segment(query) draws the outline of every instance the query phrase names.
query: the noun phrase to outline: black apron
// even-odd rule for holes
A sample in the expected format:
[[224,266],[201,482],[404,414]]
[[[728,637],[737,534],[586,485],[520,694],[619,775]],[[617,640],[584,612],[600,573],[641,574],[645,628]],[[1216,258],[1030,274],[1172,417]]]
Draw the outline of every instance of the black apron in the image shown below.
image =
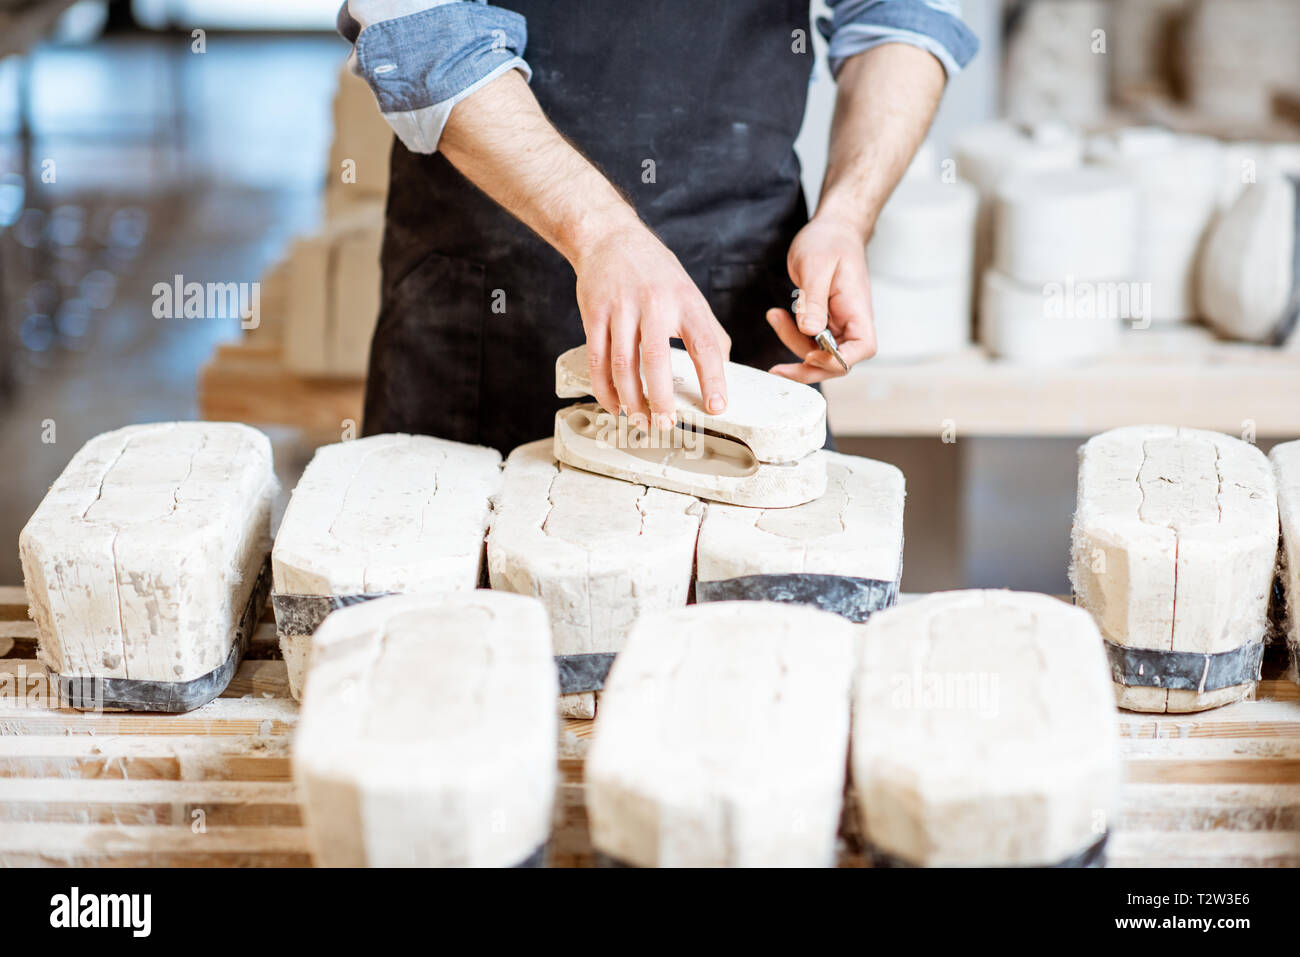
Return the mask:
[[[768,307],[791,307],[793,287],[785,266],[789,244],[808,218],[793,143],[802,123],[811,68],[808,0],[732,0],[714,5],[690,0],[654,0],[633,4],[604,0],[509,0],[501,4],[527,17],[531,88],[552,122],[630,198],[642,218],[677,256],[732,339],[732,360],[764,369],[792,358],[763,318]],[[519,444],[552,435],[554,411],[570,402],[554,395],[554,361],[561,352],[585,342],[571,268],[563,257],[465,179],[441,154],[414,154],[397,142],[393,149],[382,262],[382,307],[372,344],[364,416],[364,433],[408,432],[491,446],[506,454]]]

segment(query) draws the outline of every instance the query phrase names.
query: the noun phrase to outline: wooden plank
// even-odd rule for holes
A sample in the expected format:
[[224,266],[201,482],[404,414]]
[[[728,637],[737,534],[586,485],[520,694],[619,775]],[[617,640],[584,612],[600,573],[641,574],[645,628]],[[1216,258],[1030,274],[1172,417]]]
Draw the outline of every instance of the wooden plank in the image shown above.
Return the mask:
[[1221,739],[1127,739],[1122,742],[1126,769],[1126,780],[1129,784],[1248,785],[1252,784],[1269,785],[1300,784],[1300,739],[1268,737],[1235,738]]
[[16,586],[0,586],[0,621],[11,621],[16,620],[25,622],[29,621],[28,608],[25,589],[22,585]]
[[1108,849],[1109,866],[1115,867],[1300,867],[1300,830],[1244,832],[1224,831],[1203,832],[1169,831],[1121,832],[1112,836]]
[[1300,702],[1300,686],[1294,682],[1286,679],[1267,678],[1258,683],[1256,694],[1256,699],[1266,699],[1278,701]]
[[0,859],[19,864],[36,862],[80,866],[109,863],[119,866],[205,866],[238,864],[272,866],[304,865],[310,860],[302,827],[208,827],[204,833],[195,834],[190,827],[47,824],[12,824],[0,830]]
[[199,372],[198,401],[201,417],[207,420],[240,422],[265,425],[278,424],[337,433],[345,420],[361,422],[364,393],[364,381],[307,378],[288,373],[281,364],[278,347],[273,344],[257,345],[241,343],[223,344]]
[[83,712],[11,705],[0,701],[0,752],[3,753],[6,736],[33,735],[155,735],[270,736],[288,731],[296,723],[297,710],[293,703],[282,698],[220,698],[194,711],[183,714],[159,714],[115,712]]
[[561,719],[559,732],[558,755],[561,762],[584,760],[594,736],[594,719]]
[[[0,700],[0,865],[205,866],[308,866],[310,861],[290,772],[289,746],[298,710],[289,698],[282,660],[245,660],[225,696],[188,715],[92,714],[44,709]],[[1111,866],[1300,866],[1300,689],[1290,681],[1272,678],[1259,683],[1256,699],[1193,715],[1119,713],[1127,777],[1112,827]],[[584,759],[594,732],[594,721],[569,718],[559,728],[559,779],[549,863],[559,867],[594,865],[585,807]],[[0,587],[0,621],[22,640],[35,642],[21,589]],[[28,656],[0,661],[0,674],[39,673],[39,665]],[[864,867],[863,857],[841,841],[839,866]],[[207,833],[192,831],[198,810]],[[266,640],[274,643],[274,626],[265,626]],[[849,815],[846,834],[856,830]]]
[[287,736],[269,737],[242,736],[96,735],[54,734],[0,735],[0,778],[161,780],[166,781],[243,781],[288,782],[291,778]]
[[283,660],[244,660],[221,697],[226,698],[237,698],[247,695],[256,697],[285,699],[289,697],[289,685],[286,665]]
[[1121,751],[1126,759],[1159,759],[1177,760],[1200,759],[1221,760],[1265,758],[1270,759],[1300,759],[1300,740],[1275,737],[1260,737],[1244,738],[1232,737],[1220,739],[1188,738],[1166,739],[1121,739]]
[[242,868],[261,867],[274,868],[311,867],[312,863],[309,851],[282,852],[253,849],[214,851],[205,845],[183,847],[173,851],[111,849],[108,853],[95,849],[81,849],[80,853],[7,852],[0,849],[0,860],[8,867],[36,867],[69,866],[116,868]]
[[1300,783],[1300,758],[1249,757],[1215,758],[1182,760],[1166,757],[1144,757],[1127,760],[1126,765],[1126,779],[1129,783],[1248,784]]
[[156,754],[95,756],[84,755],[44,756],[0,756],[0,776],[32,778],[103,778],[133,780],[181,780],[196,773],[213,779],[282,782],[291,780],[291,770],[288,757],[272,758],[251,756],[244,754],[206,756],[190,765],[183,756]]
[[[25,617],[25,605],[23,620],[11,619],[4,616],[7,606],[0,605],[0,659],[35,658],[37,653],[38,637],[35,623]],[[250,637],[249,645],[245,653],[245,660],[256,659],[262,660],[279,657],[279,648],[272,611],[269,602],[262,614],[262,619]]]
[[1173,714],[1143,714],[1120,711],[1120,735],[1132,738],[1169,738],[1300,737],[1300,703],[1295,694],[1295,685],[1286,686],[1290,682],[1272,681],[1260,683],[1277,687],[1278,697],[1264,696],[1262,687],[1255,701],[1244,701],[1209,711],[1183,715]]
[[134,780],[128,779],[84,779],[0,778],[0,823],[48,823],[180,826],[272,826],[295,827],[302,823],[293,785],[287,782]]
[[1239,435],[1250,421],[1259,436],[1293,437],[1300,433],[1300,352],[1249,344],[1218,341],[1201,328],[1127,330],[1116,355],[1090,364],[1061,368],[1034,367],[993,360],[977,349],[958,355],[911,363],[868,362],[850,374],[824,383],[832,432],[838,436],[940,436],[949,422],[959,436],[1093,435],[1112,428],[1163,421]]
[[1123,791],[1122,805],[1114,823],[1115,830],[1123,832],[1189,830],[1224,830],[1241,831],[1300,830],[1300,785],[1253,784],[1237,785],[1213,784],[1129,784]]

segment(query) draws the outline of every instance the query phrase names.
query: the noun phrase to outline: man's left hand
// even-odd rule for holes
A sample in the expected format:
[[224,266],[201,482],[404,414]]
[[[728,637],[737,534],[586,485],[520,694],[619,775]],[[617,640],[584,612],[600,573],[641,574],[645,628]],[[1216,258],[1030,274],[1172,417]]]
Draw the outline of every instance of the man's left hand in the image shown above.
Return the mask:
[[768,309],[767,319],[784,344],[804,361],[774,366],[768,371],[807,385],[846,374],[835,358],[818,346],[812,338],[828,326],[848,366],[876,355],[876,344],[864,239],[860,230],[850,224],[814,217],[796,236],[790,248],[787,262],[790,277],[800,292],[792,311],[780,308]]

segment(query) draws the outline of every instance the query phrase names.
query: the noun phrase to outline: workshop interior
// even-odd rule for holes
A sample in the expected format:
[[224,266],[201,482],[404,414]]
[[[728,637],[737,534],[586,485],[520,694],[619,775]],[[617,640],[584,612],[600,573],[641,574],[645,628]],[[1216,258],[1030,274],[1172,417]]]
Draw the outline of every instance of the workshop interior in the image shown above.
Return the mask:
[[[0,0],[0,555],[0,867],[1258,868],[1300,865],[1300,1],[1284,0],[920,0],[769,2],[606,4],[254,0]],[[732,340],[724,408],[706,394],[693,331],[639,344],[646,372],[619,373],[618,340],[596,339],[599,285],[534,216],[546,189],[575,203],[591,190],[557,171],[587,153],[585,172],[649,224],[628,263],[674,254]],[[867,136],[865,170],[898,165],[841,268],[859,277],[810,313],[785,251],[808,215],[845,189],[855,111],[904,92],[859,66],[920,50],[943,98],[916,138]],[[514,135],[542,137],[557,174],[528,181]],[[687,56],[655,75],[682,31],[708,32],[715,59]],[[806,381],[757,365],[793,337]],[[620,414],[629,380],[672,421]],[[470,113],[505,90],[546,113]],[[592,147],[593,109],[618,115],[607,134],[646,142]],[[409,72],[477,32],[476,53]],[[862,346],[847,315],[868,316],[875,346]],[[496,429],[521,404],[537,414]],[[720,263],[690,250],[721,242]],[[765,310],[793,316],[782,333]]]

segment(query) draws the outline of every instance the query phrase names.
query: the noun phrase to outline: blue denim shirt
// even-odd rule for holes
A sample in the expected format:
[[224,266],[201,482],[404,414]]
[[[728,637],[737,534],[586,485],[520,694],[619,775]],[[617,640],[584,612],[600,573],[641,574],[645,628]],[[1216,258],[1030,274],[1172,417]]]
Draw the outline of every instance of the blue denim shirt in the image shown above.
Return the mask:
[[[504,8],[476,0],[345,0],[338,16],[338,31],[353,44],[350,68],[368,81],[387,120],[408,150],[424,153],[434,152],[452,107],[461,99],[508,70],[518,69],[529,79],[532,71],[523,57],[527,39],[525,18]],[[938,58],[950,77],[967,64],[978,49],[978,41],[961,19],[960,0],[826,0],[833,16],[819,19],[818,28],[829,41],[829,66],[835,75],[847,58],[883,43],[900,42],[923,48]]]

